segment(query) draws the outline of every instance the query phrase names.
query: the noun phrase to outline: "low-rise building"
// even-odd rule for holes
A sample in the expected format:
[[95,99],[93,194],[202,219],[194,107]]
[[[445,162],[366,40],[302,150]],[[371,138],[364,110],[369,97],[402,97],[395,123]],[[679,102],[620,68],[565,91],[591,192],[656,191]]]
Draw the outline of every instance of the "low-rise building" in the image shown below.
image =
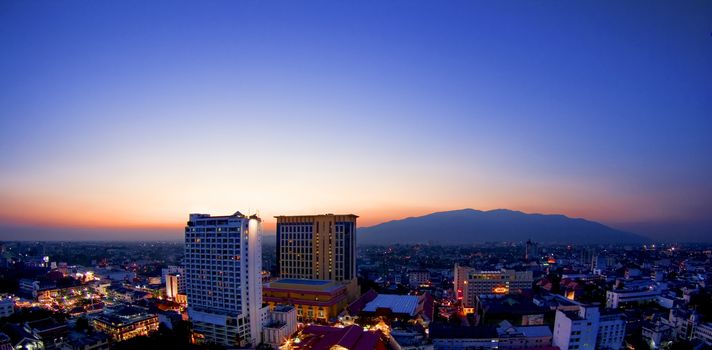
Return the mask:
[[263,285],[263,301],[268,304],[271,311],[275,306],[285,304],[292,305],[296,308],[298,320],[304,322],[318,322],[325,323],[331,320],[335,320],[338,315],[347,305],[347,289],[346,285],[332,281],[326,280],[286,279],[282,279]]
[[497,329],[499,340],[499,349],[512,349],[535,348],[546,347],[551,346],[552,340],[552,333],[549,326],[513,326],[510,322],[503,321]]
[[296,310],[293,306],[287,305],[277,305],[268,312],[268,318],[262,329],[262,342],[270,347],[277,348],[288,340],[297,331],[297,317]]
[[496,328],[492,327],[475,327],[455,326],[443,324],[432,324],[430,330],[430,337],[432,341],[434,350],[458,350],[481,349],[499,349],[499,336]]
[[618,308],[622,306],[634,304],[637,305],[641,303],[655,302],[661,294],[660,290],[652,289],[631,290],[624,289],[618,290],[607,291],[606,296],[606,307],[614,309]]
[[144,309],[132,306],[126,306],[115,310],[109,310],[95,319],[94,320],[94,327],[98,330],[107,333],[110,337],[116,341],[121,341],[142,335],[147,335],[154,331],[158,330],[159,324],[158,315],[147,313]]
[[554,326],[552,344],[559,347],[562,350],[592,350],[596,348],[596,340],[598,332],[600,312],[596,306],[581,307],[578,312],[557,310]]
[[408,280],[410,288],[416,288],[420,286],[424,286],[430,284],[430,272],[426,270],[412,270],[408,272]]
[[712,323],[703,323],[699,324],[695,327],[694,332],[693,338],[704,342],[708,346],[712,346]]
[[623,349],[624,343],[626,324],[623,314],[619,313],[612,313],[608,314],[601,314],[599,321],[599,325],[597,337],[597,349],[607,349],[614,350]]
[[13,314],[14,312],[14,307],[15,303],[14,299],[10,296],[0,296],[0,318],[9,316]]

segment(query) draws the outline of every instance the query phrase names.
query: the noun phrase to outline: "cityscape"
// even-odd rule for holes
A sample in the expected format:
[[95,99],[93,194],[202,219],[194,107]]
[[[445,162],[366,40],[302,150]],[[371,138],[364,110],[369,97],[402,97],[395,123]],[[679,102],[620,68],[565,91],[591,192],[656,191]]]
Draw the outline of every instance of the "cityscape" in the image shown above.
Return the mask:
[[265,349],[290,350],[712,350],[712,8],[710,1],[399,1],[140,1],[6,0],[0,6],[0,350]]

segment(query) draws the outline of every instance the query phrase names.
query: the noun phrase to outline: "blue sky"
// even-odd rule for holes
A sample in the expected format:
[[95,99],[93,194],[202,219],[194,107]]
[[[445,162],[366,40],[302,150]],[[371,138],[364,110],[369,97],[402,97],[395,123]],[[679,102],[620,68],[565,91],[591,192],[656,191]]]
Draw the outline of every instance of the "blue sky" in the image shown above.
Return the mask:
[[109,238],[122,228],[173,231],[193,211],[225,213],[239,209],[261,211],[264,216],[310,212],[357,212],[364,225],[432,211],[471,207],[479,209],[507,208],[532,212],[557,213],[586,218],[663,237],[684,231],[695,237],[707,237],[712,206],[712,6],[709,2],[627,1],[464,1],[342,2],[8,1],[0,3],[0,121],[0,218],[1,234],[11,238],[18,232],[85,232],[88,227]]

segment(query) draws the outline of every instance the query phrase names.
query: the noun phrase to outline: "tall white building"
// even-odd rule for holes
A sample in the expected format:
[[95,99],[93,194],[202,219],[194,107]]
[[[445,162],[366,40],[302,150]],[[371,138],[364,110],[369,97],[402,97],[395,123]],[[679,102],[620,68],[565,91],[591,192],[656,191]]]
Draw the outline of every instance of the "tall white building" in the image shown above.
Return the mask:
[[262,308],[262,293],[261,272],[262,268],[261,239],[262,232],[261,219],[256,216],[246,216],[239,212],[228,216],[212,216],[208,214],[191,214],[185,230],[185,255],[184,266],[186,281],[186,291],[188,302],[188,312],[195,331],[203,335],[206,341],[230,347],[250,345],[255,346],[260,343],[262,319],[266,310]]

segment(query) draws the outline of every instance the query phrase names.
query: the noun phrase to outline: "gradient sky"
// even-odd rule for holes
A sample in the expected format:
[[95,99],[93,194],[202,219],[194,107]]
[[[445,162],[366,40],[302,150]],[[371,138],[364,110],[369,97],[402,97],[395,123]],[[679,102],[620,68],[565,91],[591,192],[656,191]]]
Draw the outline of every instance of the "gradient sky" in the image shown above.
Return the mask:
[[272,228],[274,214],[358,213],[362,226],[434,211],[464,208],[489,209],[500,208],[583,217],[660,238],[711,238],[712,232],[712,1],[279,1],[1,1],[0,6],[0,239],[77,239],[154,238],[179,239],[189,212],[223,213],[258,211]]

